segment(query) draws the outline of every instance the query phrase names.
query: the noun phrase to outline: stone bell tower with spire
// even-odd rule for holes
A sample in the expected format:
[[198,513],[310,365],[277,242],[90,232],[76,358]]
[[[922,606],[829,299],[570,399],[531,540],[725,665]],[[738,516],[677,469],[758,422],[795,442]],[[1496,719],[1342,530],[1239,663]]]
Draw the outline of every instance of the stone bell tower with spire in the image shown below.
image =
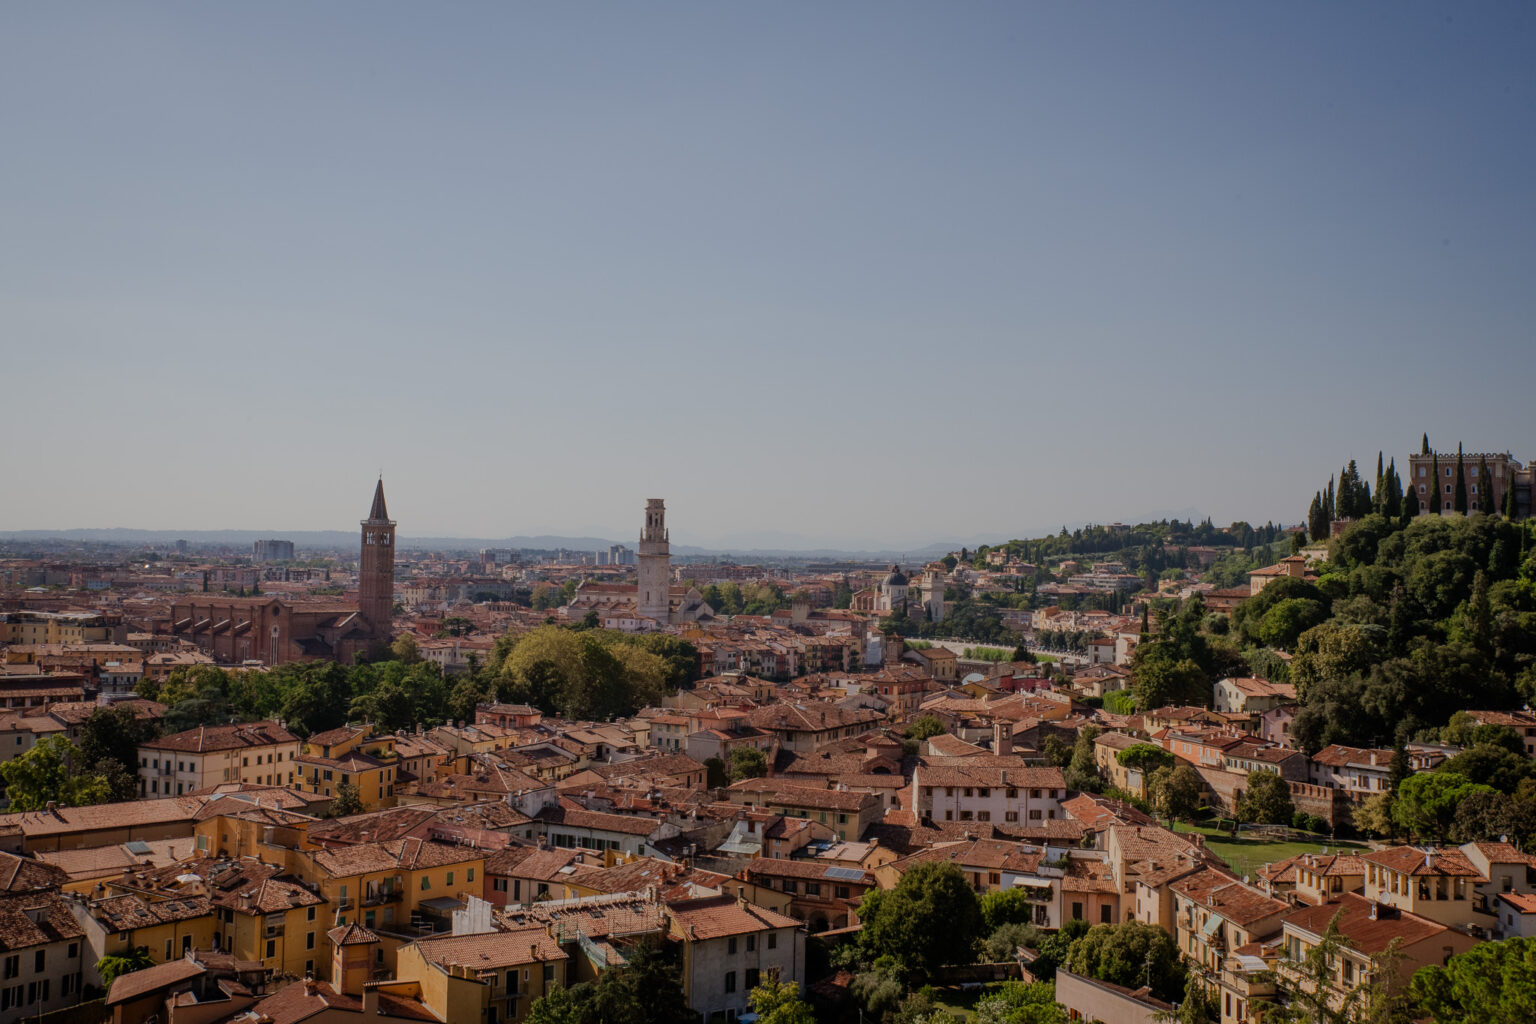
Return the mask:
[[381,476],[376,487],[368,519],[362,520],[358,608],[374,641],[388,642],[391,638],[394,573],[395,522],[388,517]]
[[670,621],[670,562],[669,535],[665,523],[665,508],[663,498],[647,499],[644,527],[640,536],[637,563],[638,582],[636,600],[638,613],[663,625]]

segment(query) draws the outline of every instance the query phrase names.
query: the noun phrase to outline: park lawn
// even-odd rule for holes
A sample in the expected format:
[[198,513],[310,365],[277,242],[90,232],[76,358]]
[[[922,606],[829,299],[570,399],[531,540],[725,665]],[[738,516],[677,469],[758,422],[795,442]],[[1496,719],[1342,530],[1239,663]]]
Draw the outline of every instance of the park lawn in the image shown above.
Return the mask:
[[1227,862],[1239,876],[1256,877],[1256,870],[1264,864],[1286,859],[1304,853],[1320,853],[1325,846],[1328,852],[1368,852],[1370,847],[1362,844],[1331,840],[1322,834],[1311,840],[1267,840],[1244,838],[1233,840],[1226,831],[1209,826],[1193,826],[1178,821],[1174,826],[1176,831],[1184,833],[1199,832],[1205,835],[1207,848]]

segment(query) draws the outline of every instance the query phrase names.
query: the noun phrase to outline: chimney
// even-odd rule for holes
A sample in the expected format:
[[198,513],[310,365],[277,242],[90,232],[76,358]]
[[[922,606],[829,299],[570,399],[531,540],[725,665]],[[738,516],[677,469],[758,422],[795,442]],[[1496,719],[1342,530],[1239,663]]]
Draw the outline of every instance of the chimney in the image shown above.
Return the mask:
[[306,973],[303,982],[306,996],[314,996],[317,991],[317,984],[315,979],[311,973]]

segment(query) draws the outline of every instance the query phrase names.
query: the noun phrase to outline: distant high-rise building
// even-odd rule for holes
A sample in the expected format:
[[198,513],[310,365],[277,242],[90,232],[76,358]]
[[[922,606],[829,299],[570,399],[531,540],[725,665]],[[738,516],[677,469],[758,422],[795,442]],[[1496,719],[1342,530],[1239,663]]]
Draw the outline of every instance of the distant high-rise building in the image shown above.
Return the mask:
[[390,638],[392,622],[395,531],[396,523],[388,518],[381,477],[378,482],[368,518],[362,521],[358,610],[375,640],[386,641]]
[[614,565],[636,565],[635,552],[621,544],[610,545],[608,552],[608,563]]
[[644,527],[639,540],[637,610],[641,616],[663,623],[668,623],[670,612],[670,561],[669,536],[665,523],[665,508],[663,498],[647,499]]
[[270,540],[258,540],[253,543],[253,559],[258,562],[292,561],[295,557],[295,547],[292,541],[272,539]]

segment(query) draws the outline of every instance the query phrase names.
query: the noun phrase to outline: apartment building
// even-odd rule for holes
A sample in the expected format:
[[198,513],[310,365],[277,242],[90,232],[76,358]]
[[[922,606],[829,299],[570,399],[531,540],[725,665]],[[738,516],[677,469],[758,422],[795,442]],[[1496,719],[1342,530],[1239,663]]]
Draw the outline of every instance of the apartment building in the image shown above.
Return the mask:
[[295,763],[300,747],[299,738],[274,720],[240,724],[200,726],[139,745],[139,796],[178,796],[226,783],[281,786],[294,785],[297,769]]

